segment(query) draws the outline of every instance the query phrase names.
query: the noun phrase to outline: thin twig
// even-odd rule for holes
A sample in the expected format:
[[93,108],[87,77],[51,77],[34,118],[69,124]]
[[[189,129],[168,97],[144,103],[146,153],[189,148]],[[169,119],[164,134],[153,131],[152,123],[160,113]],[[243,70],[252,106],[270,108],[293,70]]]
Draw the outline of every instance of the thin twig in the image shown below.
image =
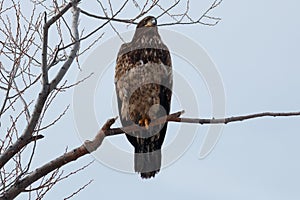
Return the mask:
[[104,20],[108,20],[118,22],[132,24],[139,24],[136,22],[131,21],[133,20],[127,19],[119,19],[114,17],[112,18],[101,16],[97,16],[99,15],[92,14],[86,11],[81,9],[81,11],[80,9],[81,13],[87,16],[98,19]]

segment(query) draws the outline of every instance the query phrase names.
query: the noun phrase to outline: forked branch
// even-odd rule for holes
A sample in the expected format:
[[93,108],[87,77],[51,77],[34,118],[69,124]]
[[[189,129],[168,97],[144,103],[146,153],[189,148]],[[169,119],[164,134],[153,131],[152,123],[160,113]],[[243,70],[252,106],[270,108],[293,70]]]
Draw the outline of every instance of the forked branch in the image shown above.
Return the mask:
[[[77,8],[77,4],[80,0],[74,0],[68,4],[62,11],[62,12],[58,14],[49,20],[45,22],[44,31],[48,32],[50,25],[52,24],[68,10],[73,6],[73,15],[72,20],[73,30],[72,30],[76,41],[73,46],[71,50],[68,58],[58,72],[54,79],[48,84],[47,59],[46,57],[47,53],[47,43],[48,39],[44,38],[43,43],[44,49],[43,47],[42,56],[43,58],[42,67],[43,87],[39,95],[35,104],[35,107],[33,111],[29,122],[25,129],[16,142],[15,142],[7,149],[0,155],[0,169],[17,153],[24,147],[33,141],[30,139],[39,120],[43,109],[47,99],[51,91],[54,90],[59,83],[65,75],[74,60],[79,49],[79,44],[78,37],[79,39],[78,28],[79,8]],[[48,33],[44,33],[44,37],[48,37]]]

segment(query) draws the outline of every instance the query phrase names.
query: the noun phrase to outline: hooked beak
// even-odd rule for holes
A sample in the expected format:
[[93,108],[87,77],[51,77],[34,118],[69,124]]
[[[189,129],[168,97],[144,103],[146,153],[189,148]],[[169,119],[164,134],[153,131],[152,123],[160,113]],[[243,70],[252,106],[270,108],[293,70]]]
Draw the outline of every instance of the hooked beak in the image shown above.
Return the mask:
[[154,27],[156,24],[156,20],[155,19],[151,19],[153,20],[150,20],[146,23],[145,27]]
[[149,20],[145,26],[146,27],[150,27],[154,26],[152,22],[150,21]]

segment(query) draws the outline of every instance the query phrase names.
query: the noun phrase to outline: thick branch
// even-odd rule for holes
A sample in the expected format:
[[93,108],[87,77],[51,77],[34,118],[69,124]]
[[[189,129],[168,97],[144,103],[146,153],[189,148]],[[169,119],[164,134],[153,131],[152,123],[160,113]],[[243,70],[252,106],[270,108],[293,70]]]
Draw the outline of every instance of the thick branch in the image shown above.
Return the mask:
[[[59,168],[68,163],[76,160],[81,157],[94,151],[101,146],[105,136],[110,136],[139,130],[145,128],[134,125],[126,127],[116,128],[110,128],[113,123],[115,122],[116,118],[113,118],[108,120],[97,134],[94,139],[90,141],[86,141],[80,146],[51,161],[39,168],[38,168],[30,174],[19,180],[3,194],[0,196],[0,200],[5,199],[11,199],[15,197],[23,191],[30,185],[42,177],[46,175],[54,170]],[[157,119],[151,122],[149,126],[156,126],[165,123],[166,121],[173,122],[193,123],[202,124],[218,124],[234,122],[261,117],[270,116],[274,117],[281,116],[300,116],[300,112],[288,112],[282,113],[266,112],[248,115],[245,115],[225,118],[213,119],[181,118],[180,116],[185,112],[181,111]]]
[[48,30],[50,26],[48,26],[47,21],[47,15],[45,12],[44,20],[45,18],[45,23],[43,27],[43,37],[42,54],[42,74],[43,86],[47,85],[48,83],[48,76],[47,61],[47,57],[48,41]]
[[98,133],[95,138],[91,141],[87,141],[82,145],[78,147],[49,162],[42,166],[23,178],[18,180],[18,181],[5,192],[0,196],[0,200],[3,200],[12,199],[19,195],[22,192],[30,185],[35,182],[42,177],[55,170],[70,162],[74,161],[83,156],[97,149],[101,144],[105,136],[105,130],[110,129],[110,127],[115,121],[115,119],[111,119],[106,122],[106,123]]
[[70,54],[68,58],[59,71],[54,79],[51,81],[50,86],[50,90],[51,90],[55,89],[58,84],[62,79],[65,75],[70,67],[76,56],[80,46],[79,37],[78,26],[78,22],[80,11],[80,9],[79,8],[74,6],[73,12],[72,31],[72,35],[74,39],[74,45],[71,50]]
[[46,12],[44,17],[45,19],[45,23],[43,27],[43,38],[42,55],[42,72],[43,82],[44,84],[48,84],[48,73],[47,58],[48,40],[48,31],[52,24],[54,23],[62,17],[72,6],[77,4],[80,1],[78,0],[70,2],[58,13],[58,14],[54,16],[49,20],[47,22],[47,16]]

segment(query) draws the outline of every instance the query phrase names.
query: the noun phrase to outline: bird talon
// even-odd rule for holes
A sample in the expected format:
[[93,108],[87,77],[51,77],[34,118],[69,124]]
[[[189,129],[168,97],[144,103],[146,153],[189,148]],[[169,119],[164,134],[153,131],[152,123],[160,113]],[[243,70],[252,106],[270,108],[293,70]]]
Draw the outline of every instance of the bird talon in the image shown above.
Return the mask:
[[150,123],[148,119],[146,117],[145,122],[145,128],[148,129],[149,129],[149,125]]
[[144,118],[140,119],[138,123],[140,125],[138,126],[143,126],[147,129],[149,129],[150,120],[147,118]]

